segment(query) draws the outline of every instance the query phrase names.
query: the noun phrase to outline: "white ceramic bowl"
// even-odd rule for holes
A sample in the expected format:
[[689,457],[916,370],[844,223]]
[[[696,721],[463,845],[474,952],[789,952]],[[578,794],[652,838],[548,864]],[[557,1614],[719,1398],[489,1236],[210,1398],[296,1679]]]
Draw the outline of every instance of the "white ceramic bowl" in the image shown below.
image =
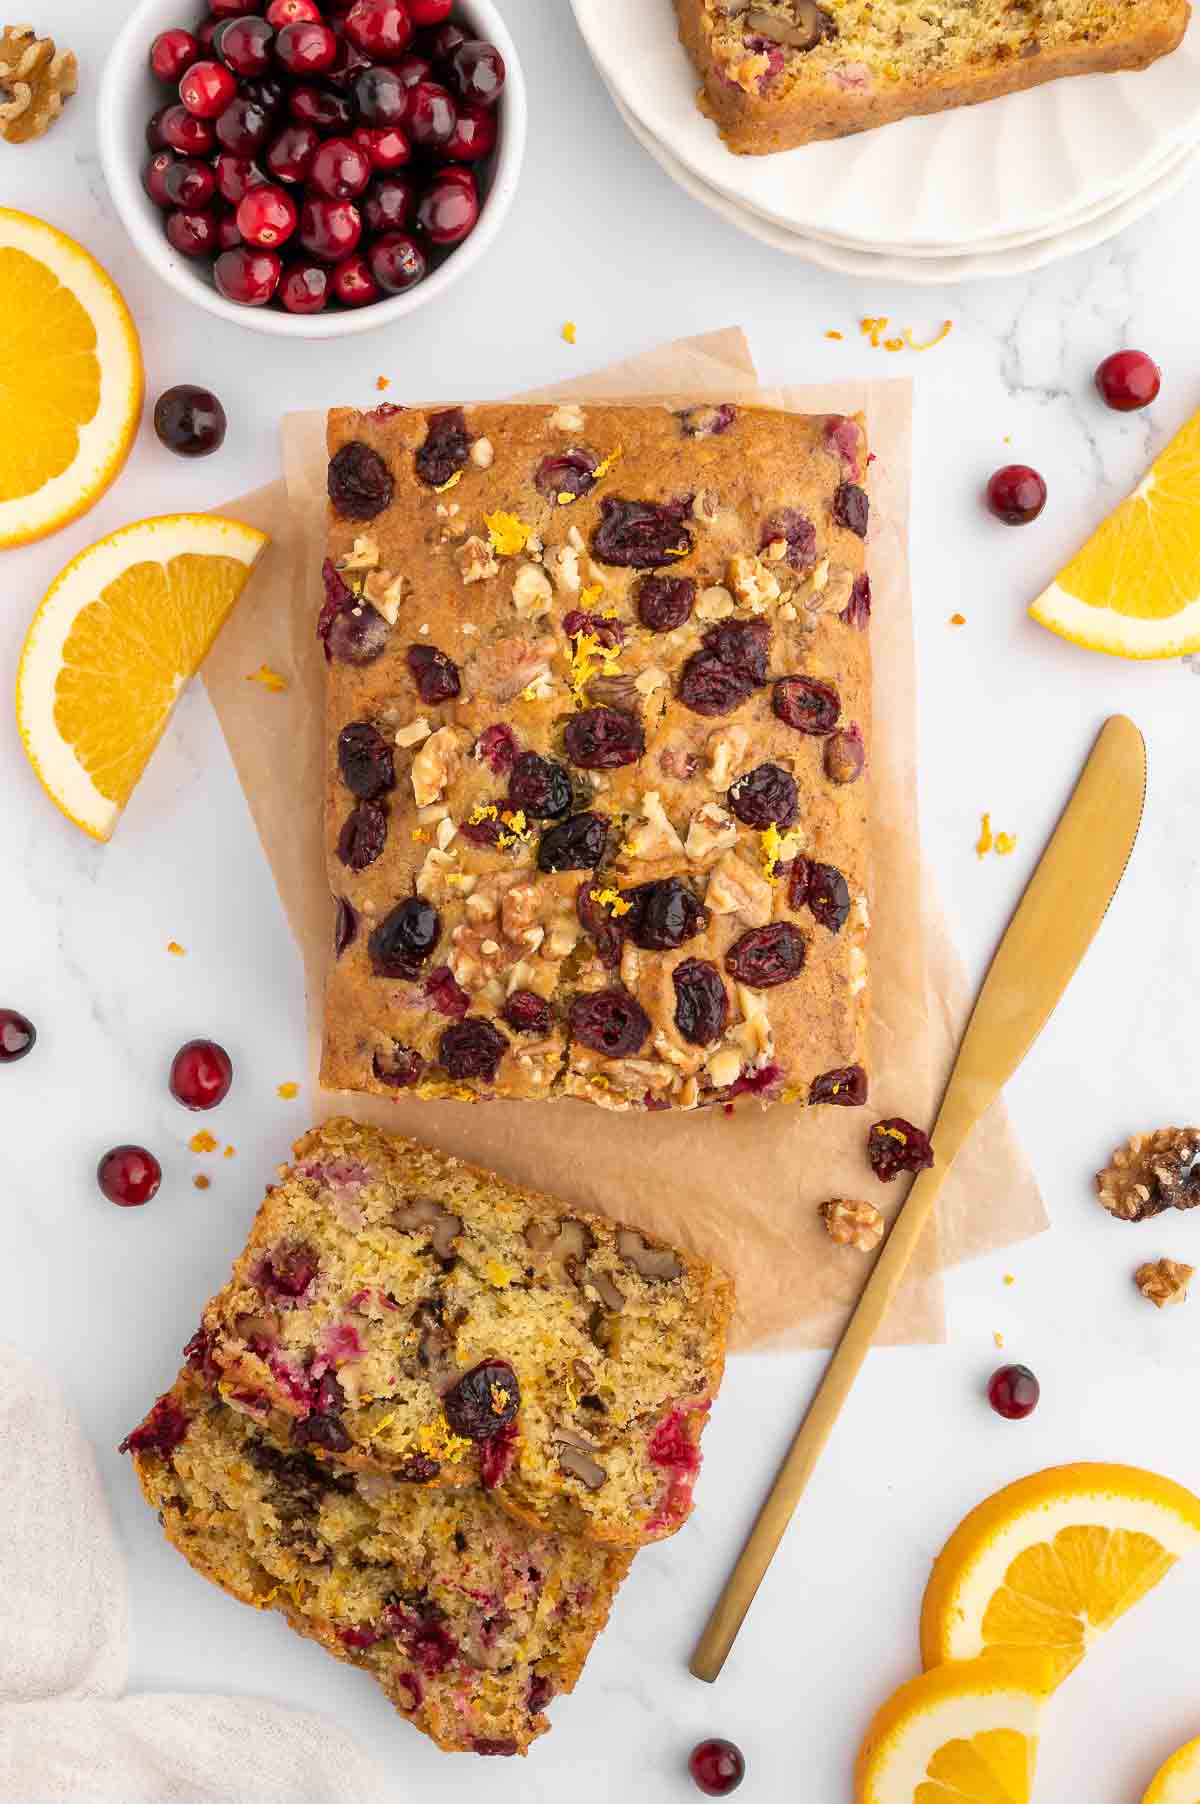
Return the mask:
[[272,307],[247,308],[225,300],[214,287],[208,261],[187,259],[174,251],[163,232],[163,214],[149,199],[142,184],[142,171],[149,155],[145,137],[146,122],[170,94],[151,74],[147,58],[153,38],[164,28],[187,22],[183,15],[203,13],[202,0],[142,0],[125,22],[108,56],[99,94],[99,136],[102,165],[119,216],[147,264],[180,295],[209,312],[244,327],[278,337],[337,338],[391,324],[437,298],[474,268],[501,230],[515,194],[525,150],[527,119],[526,87],[513,40],[494,0],[460,0],[458,15],[479,37],[495,44],[504,58],[508,78],[499,104],[500,136],[491,164],[488,190],[476,228],[425,280],[406,293],[357,310],[332,307],[323,314],[300,316]]

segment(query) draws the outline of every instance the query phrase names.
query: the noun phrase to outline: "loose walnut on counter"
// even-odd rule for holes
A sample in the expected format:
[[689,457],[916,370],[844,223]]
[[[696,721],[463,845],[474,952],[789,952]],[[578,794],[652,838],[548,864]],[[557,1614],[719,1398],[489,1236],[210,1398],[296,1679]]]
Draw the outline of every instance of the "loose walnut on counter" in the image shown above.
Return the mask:
[[1138,1267],[1134,1275],[1134,1280],[1140,1293],[1159,1308],[1183,1303],[1187,1296],[1188,1285],[1195,1268],[1165,1257],[1155,1262],[1148,1262]]
[[882,1241],[885,1230],[885,1218],[876,1206],[868,1202],[839,1199],[832,1199],[820,1205],[819,1210],[828,1234],[837,1244],[851,1246],[862,1252],[872,1252]]
[[1134,1222],[1146,1220],[1170,1208],[1185,1210],[1200,1205],[1200,1128],[1165,1128],[1148,1134],[1134,1135],[1125,1145],[1115,1150],[1108,1166],[1095,1178],[1100,1203],[1118,1219]]
[[59,116],[65,101],[76,93],[78,73],[76,56],[71,51],[58,51],[52,38],[38,39],[30,26],[6,26],[0,37],[0,137],[11,143],[21,143],[43,135]]

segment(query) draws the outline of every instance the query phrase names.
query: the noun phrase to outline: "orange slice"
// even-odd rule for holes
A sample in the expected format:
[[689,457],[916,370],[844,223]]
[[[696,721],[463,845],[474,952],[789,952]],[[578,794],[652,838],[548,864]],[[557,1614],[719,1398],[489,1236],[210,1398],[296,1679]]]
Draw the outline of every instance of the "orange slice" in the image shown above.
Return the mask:
[[1000,1651],[1028,1650],[1048,1657],[1056,1685],[1077,1665],[1093,1641],[1158,1582],[1181,1556],[1200,1548],[1200,1499],[1169,1479],[1128,1466],[1078,1463],[1037,1473],[998,1492],[966,1517],[937,1559],[924,1598],[921,1623],[922,1658],[927,1667]]
[[236,522],[205,515],[177,515],[135,523],[96,543],[73,560],[50,587],[29,628],[18,669],[17,718],[22,741],[39,780],[62,811],[94,838],[107,841],[168,721],[179,694],[200,666],[268,541],[267,535]]
[[1200,1738],[1187,1744],[1170,1757],[1155,1776],[1144,1796],[1141,1804],[1200,1804]]
[[139,340],[126,304],[106,272],[81,246],[44,222],[20,212],[0,208],[0,535],[0,548],[30,542],[56,530],[91,508],[119,474],[131,447],[142,410],[144,383]]
[[859,1753],[855,1771],[855,1804],[1030,1804],[1036,1761],[1038,1721],[1046,1693],[1046,1666],[1036,1654],[1006,1654],[974,1661],[946,1663],[901,1686],[876,1714]]
[[1174,658],[1200,649],[1200,417],[1198,413],[1186,424],[1155,461],[1132,495],[1123,502],[1029,609],[1034,619],[1059,635],[1087,648],[1134,659]]

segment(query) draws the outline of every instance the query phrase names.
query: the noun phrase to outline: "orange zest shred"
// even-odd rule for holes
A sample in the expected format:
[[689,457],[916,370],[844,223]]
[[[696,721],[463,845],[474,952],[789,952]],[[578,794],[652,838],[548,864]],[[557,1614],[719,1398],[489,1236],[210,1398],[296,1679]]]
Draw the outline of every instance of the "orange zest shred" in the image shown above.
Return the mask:
[[1006,832],[1001,832],[996,835],[995,848],[997,854],[1001,856],[1011,854],[1015,849],[1017,842],[1017,837]]
[[227,1144],[224,1149],[223,1157],[227,1159],[234,1157],[236,1150],[232,1144]]
[[923,342],[918,342],[913,339],[910,327],[904,327],[903,336],[908,348],[920,352],[933,348],[945,340],[953,329],[953,321],[946,319],[935,336]]
[[889,352],[896,352],[905,348],[905,340],[901,337],[891,337],[883,341],[883,348]]
[[564,341],[571,345],[575,345],[577,341],[577,328],[575,322],[571,321],[566,321],[562,327],[561,335]]
[[589,899],[602,909],[608,910],[615,919],[631,911],[632,905],[621,897],[620,892],[613,888],[593,889],[589,892]]
[[843,333],[834,329],[827,329],[824,335],[827,340],[841,341],[844,337]]
[[182,957],[186,956],[186,949],[176,941],[172,939],[167,944],[166,950],[171,956]]
[[1010,1273],[1005,1273],[1003,1279],[1003,1281],[1006,1287],[1011,1286],[1015,1283],[1015,1276]]
[[207,1130],[201,1129],[189,1140],[189,1147],[192,1152],[198,1154],[208,1153],[214,1151],[219,1143]]
[[999,1331],[993,1331],[993,1337],[994,1343],[997,1349],[1003,1349],[1005,1344],[1004,1335]]
[[982,858],[992,850],[994,842],[991,826],[990,814],[986,812],[982,816],[980,835],[975,847],[977,855]]
[[296,1082],[288,1081],[279,1084],[277,1087],[277,1093],[281,1099],[289,1100],[295,1097],[298,1093],[299,1086]]
[[377,377],[375,386],[378,392],[385,392],[391,385],[390,378],[381,375]]
[[[943,321],[941,327],[934,337],[924,341],[915,340],[910,326],[903,327],[898,334],[884,338],[883,335],[890,323],[888,316],[864,316],[859,323],[860,333],[867,338],[872,348],[895,352],[907,349],[919,352],[929,350],[944,341],[953,328],[953,322],[948,319]],[[841,337],[836,333],[827,333],[826,337]]]
[[286,690],[288,681],[281,675],[264,662],[257,671],[247,676],[246,681],[256,682],[269,691],[276,693]]
[[957,611],[950,618],[950,624],[954,626],[961,626],[966,624],[966,617]]
[[202,1191],[210,1187],[211,1181],[209,1177],[203,1174],[197,1174],[192,1181],[195,1188]]

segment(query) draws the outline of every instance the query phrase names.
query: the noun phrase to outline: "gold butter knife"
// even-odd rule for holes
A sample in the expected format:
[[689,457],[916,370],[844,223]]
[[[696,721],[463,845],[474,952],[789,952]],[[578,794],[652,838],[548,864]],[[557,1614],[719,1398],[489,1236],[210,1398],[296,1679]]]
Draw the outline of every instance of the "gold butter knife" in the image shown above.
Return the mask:
[[932,1135],[934,1165],[918,1177],[893,1227],[791,1448],[692,1657],[691,1673],[711,1683],[718,1676],[921,1237],[948,1171],[969,1133],[1014,1073],[1054,1009],[1098,929],[1126,868],[1140,826],[1146,786],[1146,755],[1141,733],[1127,717],[1113,716],[1103,727],[1072,795],[996,951],[965,1032]]

